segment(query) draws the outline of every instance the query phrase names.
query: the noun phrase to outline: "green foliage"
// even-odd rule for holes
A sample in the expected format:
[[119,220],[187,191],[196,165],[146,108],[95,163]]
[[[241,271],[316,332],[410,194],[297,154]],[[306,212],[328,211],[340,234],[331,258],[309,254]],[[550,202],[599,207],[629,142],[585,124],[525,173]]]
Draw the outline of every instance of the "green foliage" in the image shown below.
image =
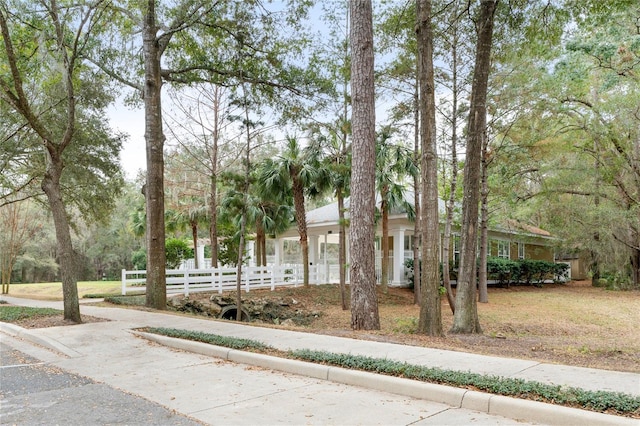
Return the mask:
[[61,315],[63,311],[51,308],[39,308],[19,306],[2,306],[0,309],[0,321],[7,322],[14,322],[25,319],[57,315]]
[[601,412],[614,412],[620,414],[629,414],[640,410],[640,398],[627,394],[602,391],[590,391],[576,388],[559,386],[524,380],[434,368],[409,364],[405,362],[356,355],[307,350],[297,350],[289,353],[292,357],[302,360],[400,377],[417,380],[466,388],[471,387],[484,391],[496,394],[578,407]]
[[121,295],[113,296],[104,297],[104,301],[110,303],[118,305],[144,306],[146,302],[145,295],[129,295],[123,296]]
[[[304,349],[289,351],[280,351],[262,343],[252,340],[218,335],[195,331],[158,327],[150,327],[142,330],[147,332],[206,343],[241,350],[267,351],[271,354],[278,353],[283,356],[306,361],[422,381],[466,388],[472,387],[479,390],[496,394],[576,407],[595,411],[620,414],[622,415],[636,413],[640,408],[640,397],[621,393],[602,391],[593,391],[510,378],[421,366],[393,360],[356,355]],[[403,320],[398,326],[407,326]]]
[[146,250],[144,249],[140,249],[132,253],[132,256],[131,261],[135,270],[145,270],[146,268]]
[[195,341],[241,350],[249,349],[258,350],[263,350],[272,349],[272,348],[260,342],[248,339],[244,339],[232,337],[223,336],[195,331],[157,327],[159,328],[154,327],[143,330],[147,332],[172,337]]
[[174,269],[178,267],[183,260],[188,258],[193,257],[193,251],[184,240],[174,238],[170,238],[165,241],[166,260],[167,262],[167,268]]
[[540,260],[523,259],[521,260],[514,260],[498,257],[489,257],[487,260],[487,268],[488,278],[497,281],[499,285],[507,285],[511,283],[517,283],[541,286],[545,280],[550,279],[556,280],[564,274],[569,266],[564,263],[558,263]]

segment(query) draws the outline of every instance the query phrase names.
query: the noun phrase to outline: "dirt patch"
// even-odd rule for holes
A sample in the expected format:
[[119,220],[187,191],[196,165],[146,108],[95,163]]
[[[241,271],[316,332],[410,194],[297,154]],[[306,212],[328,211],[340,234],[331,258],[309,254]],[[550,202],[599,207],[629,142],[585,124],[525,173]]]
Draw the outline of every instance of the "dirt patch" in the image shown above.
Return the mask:
[[[42,328],[62,326],[78,325],[78,323],[69,320],[65,320],[63,314],[58,315],[44,316],[23,319],[15,321],[14,324],[24,328],[32,329],[35,328]],[[87,323],[104,322],[110,320],[90,316],[82,315],[82,323]]]

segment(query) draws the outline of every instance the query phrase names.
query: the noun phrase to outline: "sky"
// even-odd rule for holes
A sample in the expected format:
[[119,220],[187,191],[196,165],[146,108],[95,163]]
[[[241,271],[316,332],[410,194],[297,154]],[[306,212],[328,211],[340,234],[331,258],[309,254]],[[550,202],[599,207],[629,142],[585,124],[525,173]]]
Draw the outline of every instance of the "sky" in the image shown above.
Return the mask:
[[121,165],[127,179],[132,180],[137,176],[139,170],[146,170],[146,155],[144,135],[144,112],[142,108],[136,109],[132,109],[124,105],[122,101],[119,101],[108,109],[108,114],[110,122],[111,128],[117,131],[129,135],[123,146],[120,156],[121,161]]

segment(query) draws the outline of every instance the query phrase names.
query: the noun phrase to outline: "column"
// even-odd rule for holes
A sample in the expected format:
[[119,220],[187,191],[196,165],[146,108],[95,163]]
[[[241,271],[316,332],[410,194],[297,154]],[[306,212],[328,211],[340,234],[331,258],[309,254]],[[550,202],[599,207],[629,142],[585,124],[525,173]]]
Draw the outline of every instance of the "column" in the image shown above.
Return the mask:
[[401,228],[392,231],[393,239],[393,276],[392,285],[399,285],[403,284],[404,280],[404,245],[405,229]]
[[319,235],[308,236],[309,246],[310,282],[317,283],[318,279],[318,275],[319,251]]

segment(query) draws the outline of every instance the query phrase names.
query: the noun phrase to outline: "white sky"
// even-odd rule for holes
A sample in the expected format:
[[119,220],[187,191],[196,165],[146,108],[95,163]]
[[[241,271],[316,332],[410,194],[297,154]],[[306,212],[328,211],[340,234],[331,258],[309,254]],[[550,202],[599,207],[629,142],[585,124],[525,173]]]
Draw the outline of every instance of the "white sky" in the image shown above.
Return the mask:
[[117,103],[109,107],[108,112],[111,128],[115,130],[129,135],[128,139],[123,143],[123,149],[120,156],[121,161],[121,165],[127,179],[132,180],[137,176],[139,170],[146,170],[146,155],[144,135],[144,112],[142,108],[133,110],[125,106],[120,100]]

